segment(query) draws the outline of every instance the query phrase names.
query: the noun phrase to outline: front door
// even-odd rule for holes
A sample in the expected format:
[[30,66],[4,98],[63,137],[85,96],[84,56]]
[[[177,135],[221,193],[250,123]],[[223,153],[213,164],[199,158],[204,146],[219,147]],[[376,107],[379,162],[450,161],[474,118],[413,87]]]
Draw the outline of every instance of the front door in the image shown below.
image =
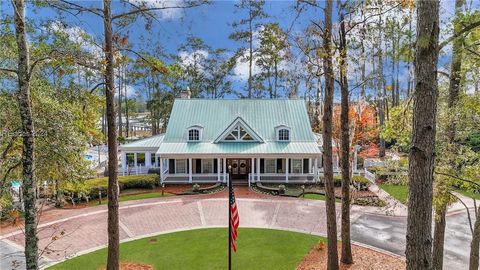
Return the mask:
[[232,165],[232,178],[235,179],[243,179],[247,180],[248,178],[248,174],[250,171],[250,160],[248,159],[227,159],[227,167]]

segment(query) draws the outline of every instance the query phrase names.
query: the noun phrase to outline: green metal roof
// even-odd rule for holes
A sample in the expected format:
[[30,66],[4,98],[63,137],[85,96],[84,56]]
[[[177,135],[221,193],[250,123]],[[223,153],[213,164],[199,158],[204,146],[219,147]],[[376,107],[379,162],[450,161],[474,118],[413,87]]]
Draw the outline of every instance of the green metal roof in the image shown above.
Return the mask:
[[182,142],[180,143],[163,143],[157,153],[157,155],[163,156],[188,154],[189,155],[220,155],[224,154],[239,155],[243,155],[260,154],[278,156],[296,154],[300,154],[305,155],[305,154],[318,156],[321,153],[316,142],[278,142],[256,143],[233,142],[223,143],[194,143]]
[[148,151],[150,150],[155,151],[159,148],[161,144],[164,139],[164,134],[159,134],[161,135],[157,135],[147,138],[138,140],[127,144],[121,145],[119,146],[119,150],[126,151]]
[[174,103],[164,140],[165,143],[176,142],[185,142],[186,138],[187,128],[196,125],[203,127],[203,133],[202,142],[212,142],[236,119],[240,117],[266,142],[276,140],[275,127],[282,125],[287,125],[291,130],[290,142],[314,142],[315,140],[311,128],[305,104],[303,100],[277,100],[245,99],[233,100],[211,99],[177,99]]
[[[235,155],[257,155],[286,156],[294,154],[316,156],[321,153],[317,143],[318,138],[312,133],[304,100],[267,100],[251,99],[229,100],[187,99],[176,99],[171,114],[166,133],[120,146],[121,151],[156,151],[156,154],[167,157],[171,155],[220,155],[224,154]],[[259,136],[261,137],[263,142],[214,142],[232,123],[240,119]],[[276,142],[275,128],[281,125],[290,127],[290,142]],[[187,142],[187,129],[193,126],[198,126],[202,128],[202,142]]]

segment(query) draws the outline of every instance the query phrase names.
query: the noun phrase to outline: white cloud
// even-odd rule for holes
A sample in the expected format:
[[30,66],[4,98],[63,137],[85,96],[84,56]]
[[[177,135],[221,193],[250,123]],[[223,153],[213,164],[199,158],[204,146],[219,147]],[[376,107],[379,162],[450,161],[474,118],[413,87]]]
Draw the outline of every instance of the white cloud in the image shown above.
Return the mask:
[[81,27],[77,26],[68,27],[59,21],[53,21],[50,25],[51,29],[56,32],[65,33],[70,41],[81,46],[83,50],[87,51],[97,58],[101,58],[103,55],[102,49],[93,42],[93,37],[83,29]]
[[184,0],[127,0],[135,5],[153,8],[166,8],[160,10],[154,11],[159,15],[159,19],[166,20],[172,20],[181,18],[183,15],[183,10],[180,8],[173,8],[185,5]]
[[[198,50],[191,52],[183,51],[179,52],[179,55],[182,67],[187,68],[185,67],[191,66],[202,61],[203,59],[207,59],[209,57],[209,53],[207,51],[203,50]],[[204,67],[200,65],[198,67],[202,72]]]

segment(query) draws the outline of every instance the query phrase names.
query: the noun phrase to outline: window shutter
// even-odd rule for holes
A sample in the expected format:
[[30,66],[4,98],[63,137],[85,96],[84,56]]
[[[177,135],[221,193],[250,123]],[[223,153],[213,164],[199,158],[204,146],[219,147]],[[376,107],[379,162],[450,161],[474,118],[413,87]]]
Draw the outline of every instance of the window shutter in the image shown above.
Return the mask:
[[213,160],[214,164],[214,171],[212,172],[217,173],[218,169],[218,163],[217,165],[218,160],[216,159]]
[[280,173],[282,170],[282,159],[277,159],[277,173]]
[[264,173],[264,168],[265,160],[264,159],[260,159],[260,173]]

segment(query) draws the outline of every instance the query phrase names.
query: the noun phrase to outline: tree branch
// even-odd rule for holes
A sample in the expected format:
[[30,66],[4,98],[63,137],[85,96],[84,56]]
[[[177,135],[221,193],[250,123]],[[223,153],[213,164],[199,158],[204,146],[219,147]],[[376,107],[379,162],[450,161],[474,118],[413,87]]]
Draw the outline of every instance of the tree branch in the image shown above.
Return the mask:
[[112,16],[112,21],[125,17],[135,15],[139,13],[145,13],[145,12],[162,10],[171,9],[181,9],[192,8],[197,7],[206,3],[208,2],[206,1],[200,1],[202,2],[197,2],[189,4],[190,5],[180,6],[173,6],[153,7],[149,7],[141,8],[127,12],[115,15]]
[[16,70],[5,68],[0,68],[0,72],[13,73],[16,75],[18,74]]
[[96,85],[91,89],[90,89],[89,93],[90,91],[90,95],[91,94],[99,87],[103,85],[106,85],[104,84],[106,83],[103,82],[99,83]]
[[474,181],[466,179],[453,175],[446,173],[436,171],[433,173],[440,175],[446,176],[449,177],[466,182],[467,182],[476,186],[479,188],[480,188],[480,184]]
[[[472,234],[473,236],[473,229],[472,222],[469,210],[467,206],[460,197],[459,197],[453,193],[451,192],[449,192],[450,195],[454,197],[462,203],[462,204],[465,208],[467,212],[468,222],[469,220],[469,226]],[[475,200],[474,198],[473,200]]]
[[440,50],[445,46],[452,41],[465,33],[470,31],[477,27],[480,27],[480,20],[479,20],[468,25],[456,33],[445,40],[439,44],[438,50]]

